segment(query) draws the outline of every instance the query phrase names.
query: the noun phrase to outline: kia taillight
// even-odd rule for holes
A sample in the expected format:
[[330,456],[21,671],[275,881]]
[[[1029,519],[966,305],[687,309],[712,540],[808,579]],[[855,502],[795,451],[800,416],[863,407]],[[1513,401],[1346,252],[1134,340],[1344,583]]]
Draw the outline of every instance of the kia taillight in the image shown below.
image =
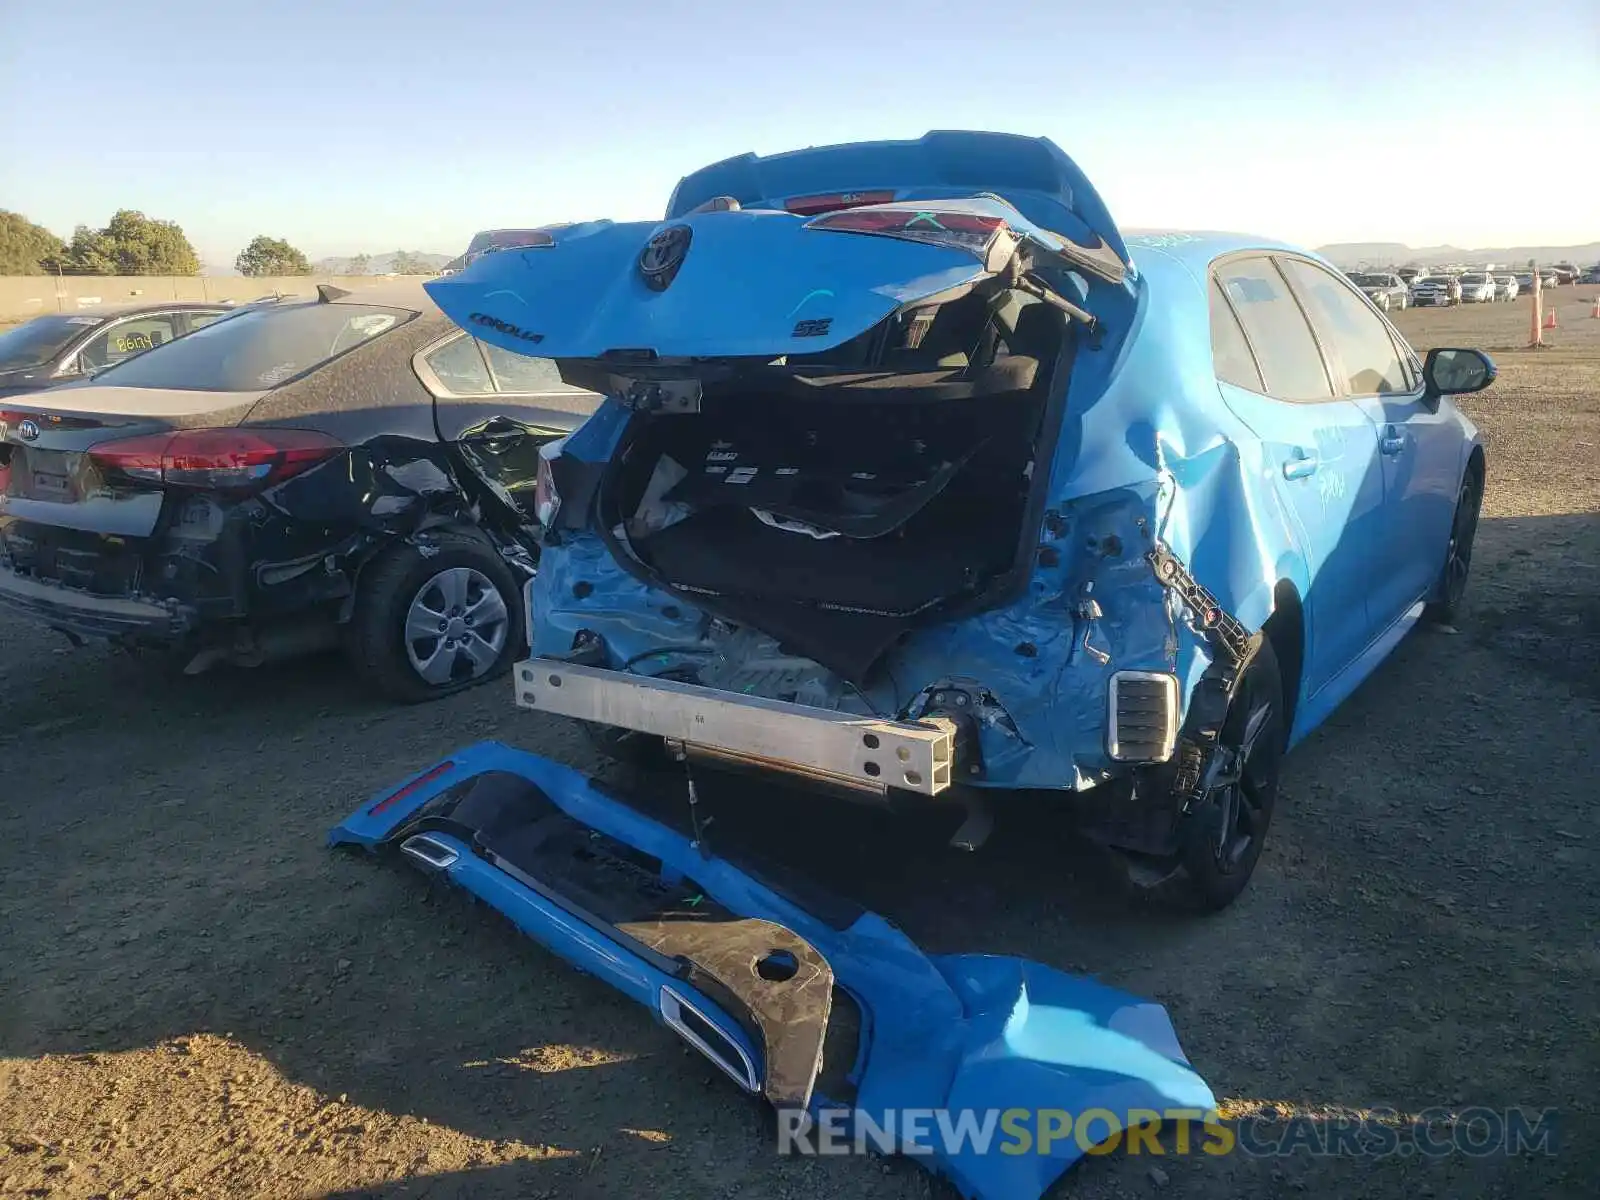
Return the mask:
[[251,491],[278,484],[342,452],[343,444],[324,434],[307,430],[254,428],[189,430],[141,436],[98,444],[88,452],[92,461],[106,473],[133,481],[206,490]]
[[844,192],[790,198],[783,203],[787,212],[797,215],[814,215],[868,205],[878,205],[893,201],[896,195],[891,189],[878,191]]

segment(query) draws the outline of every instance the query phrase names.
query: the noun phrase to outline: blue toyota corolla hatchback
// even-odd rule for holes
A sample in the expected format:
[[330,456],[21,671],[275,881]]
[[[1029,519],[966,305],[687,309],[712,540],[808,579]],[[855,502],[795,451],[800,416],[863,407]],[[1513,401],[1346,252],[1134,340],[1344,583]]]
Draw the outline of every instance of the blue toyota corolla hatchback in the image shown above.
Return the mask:
[[529,586],[531,657],[515,669],[519,704],[583,720],[614,754],[654,753],[800,778],[877,803],[964,805],[957,845],[982,841],[996,791],[1054,788],[1140,885],[1213,910],[1234,900],[1254,870],[1271,820],[1282,756],[1348,696],[1420,617],[1448,617],[1463,595],[1486,469],[1478,434],[1450,398],[1488,386],[1495,369],[1477,350],[1433,349],[1422,363],[1381,313],[1325,260],[1271,240],[1219,234],[1122,235],[1081,170],[1048,139],[938,131],[922,138],[725,159],[681,180],[664,221],[570,225],[541,244],[489,256],[429,289],[444,311],[487,343],[554,362],[565,381],[609,397],[581,430],[547,448],[535,498],[547,533],[540,574]]

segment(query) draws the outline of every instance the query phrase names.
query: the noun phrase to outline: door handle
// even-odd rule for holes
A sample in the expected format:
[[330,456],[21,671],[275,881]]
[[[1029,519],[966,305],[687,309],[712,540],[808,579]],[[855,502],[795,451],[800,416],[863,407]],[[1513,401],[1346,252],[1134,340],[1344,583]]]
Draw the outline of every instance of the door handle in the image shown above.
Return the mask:
[[1295,447],[1291,456],[1283,465],[1282,470],[1285,478],[1291,480],[1306,478],[1316,473],[1320,464],[1319,458],[1300,447]]
[[1386,426],[1380,441],[1380,451],[1386,455],[1395,455],[1400,453],[1405,449],[1406,439],[1394,425]]

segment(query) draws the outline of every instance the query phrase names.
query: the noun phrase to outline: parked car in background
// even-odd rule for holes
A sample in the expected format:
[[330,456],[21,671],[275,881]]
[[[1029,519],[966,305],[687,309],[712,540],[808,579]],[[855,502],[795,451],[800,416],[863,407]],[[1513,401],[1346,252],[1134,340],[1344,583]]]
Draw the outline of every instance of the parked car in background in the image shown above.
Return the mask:
[[414,282],[352,293],[324,286],[316,299],[289,298],[244,310],[107,370],[89,382],[0,403],[0,602],[80,641],[89,637],[181,650],[193,672],[223,660],[247,664],[343,642],[361,676],[397,700],[425,699],[489,677],[507,666],[521,643],[522,584],[534,571],[538,550],[534,497],[540,446],[578,427],[599,397],[563,383],[549,363],[482,344],[447,320]]
[[1586,269],[1580,277],[1581,283],[1590,284],[1600,283],[1600,263]]
[[77,382],[153,348],[166,344],[232,311],[227,304],[165,302],[99,307],[86,311],[40,315],[0,334],[0,398]]
[[1495,300],[1513,300],[1519,295],[1520,289],[1516,276],[1509,274],[1498,274],[1493,276],[1495,287]]
[[1124,239],[1079,167],[1046,139],[945,131],[922,138],[726,159],[680,181],[663,222],[591,223],[537,254],[493,255],[428,288],[445,312],[505,350],[552,356],[564,378],[603,385],[609,399],[580,431],[548,447],[539,490],[550,517],[541,567],[530,588],[531,657],[513,676],[522,705],[596,724],[598,742],[616,755],[659,753],[662,738],[687,757],[810,780],[883,805],[963,798],[972,805],[957,844],[983,839],[982,790],[1056,789],[1123,858],[1132,881],[1214,910],[1243,890],[1269,829],[1282,756],[1351,693],[1423,611],[1443,619],[1462,596],[1484,475],[1478,434],[1448,397],[1488,386],[1494,367],[1476,350],[1434,349],[1423,365],[1370,300],[1322,258],[1269,240],[1182,232]]
[[1558,276],[1552,271],[1543,271],[1541,274],[1541,288],[1546,289],[1555,288],[1559,283]]
[[1394,309],[1403,310],[1408,307],[1410,296],[1409,289],[1397,274],[1383,273],[1354,273],[1349,276],[1352,282],[1383,311]]
[[1537,276],[1530,272],[1521,272],[1514,275],[1520,292],[1531,292],[1539,288],[1540,284]]
[[1460,302],[1465,303],[1485,303],[1494,302],[1496,295],[1496,286],[1492,277],[1483,273],[1465,273],[1456,279],[1460,289]]
[[1580,273],[1579,268],[1569,263],[1556,263],[1550,268],[1551,272],[1556,278],[1558,285],[1572,285],[1577,283]]
[[1442,276],[1424,276],[1414,281],[1410,290],[1410,303],[1414,306],[1448,306],[1460,303],[1462,292],[1460,283],[1455,279]]

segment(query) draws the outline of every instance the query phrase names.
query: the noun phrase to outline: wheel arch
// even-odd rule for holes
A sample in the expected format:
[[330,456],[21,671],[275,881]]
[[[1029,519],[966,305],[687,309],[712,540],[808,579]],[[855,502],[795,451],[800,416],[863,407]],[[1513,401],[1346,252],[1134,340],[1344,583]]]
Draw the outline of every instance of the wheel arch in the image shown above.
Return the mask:
[[1293,581],[1287,578],[1280,578],[1274,586],[1272,612],[1262,628],[1271,644],[1278,663],[1283,686],[1286,711],[1286,732],[1293,728],[1298,705],[1306,648],[1306,624],[1304,608],[1299,590]]

